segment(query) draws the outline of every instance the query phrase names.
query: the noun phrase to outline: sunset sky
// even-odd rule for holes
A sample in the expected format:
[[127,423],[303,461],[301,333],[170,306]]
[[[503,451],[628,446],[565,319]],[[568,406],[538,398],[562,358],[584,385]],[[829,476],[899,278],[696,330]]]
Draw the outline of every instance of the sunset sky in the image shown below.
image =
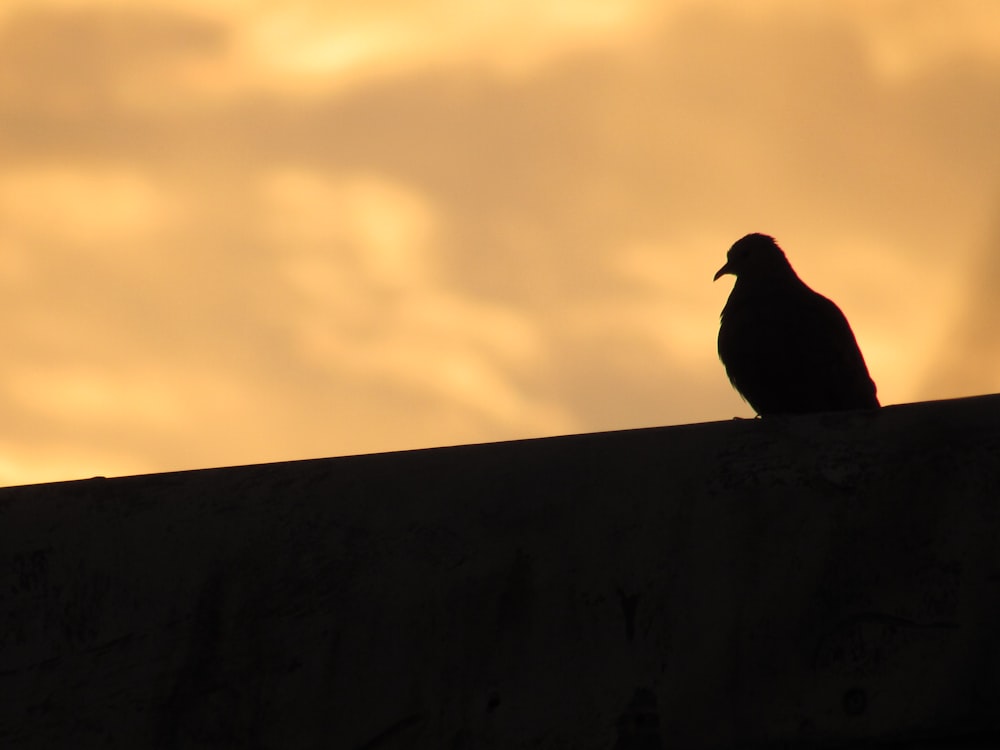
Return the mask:
[[776,235],[804,282],[838,302],[853,325],[884,405],[1000,391],[1000,4],[990,0],[759,0],[755,1],[529,0],[281,0],[4,0],[0,6],[0,410],[0,486],[728,419],[753,413],[731,388],[716,355],[717,320],[733,278],[711,281],[732,242],[752,230]]

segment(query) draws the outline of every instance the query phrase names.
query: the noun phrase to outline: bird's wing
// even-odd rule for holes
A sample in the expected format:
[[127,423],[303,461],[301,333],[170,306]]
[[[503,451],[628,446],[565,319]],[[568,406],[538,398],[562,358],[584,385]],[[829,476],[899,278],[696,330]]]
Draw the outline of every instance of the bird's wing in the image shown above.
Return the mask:
[[833,302],[803,285],[793,288],[771,289],[767,295],[741,300],[724,311],[719,338],[719,352],[733,385],[759,414],[799,413],[873,407],[878,406],[874,387],[853,334],[844,315]]
[[795,322],[789,331],[795,347],[800,353],[800,375],[821,409],[848,409],[873,408],[878,406],[874,385],[851,327],[845,315],[833,301],[807,288],[808,295],[798,307],[799,314],[792,318]]

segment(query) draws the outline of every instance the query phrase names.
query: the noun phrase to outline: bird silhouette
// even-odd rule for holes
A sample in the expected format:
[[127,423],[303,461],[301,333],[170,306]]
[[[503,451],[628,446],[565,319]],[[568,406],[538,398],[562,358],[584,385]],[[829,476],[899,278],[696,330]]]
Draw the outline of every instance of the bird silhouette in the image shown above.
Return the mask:
[[740,238],[728,251],[726,264],[716,273],[713,281],[729,273],[737,278],[722,313],[718,341],[718,352],[732,385],[760,416],[879,408],[875,386],[847,319],[835,303],[814,291],[799,279],[782,250],[771,236],[755,233]]

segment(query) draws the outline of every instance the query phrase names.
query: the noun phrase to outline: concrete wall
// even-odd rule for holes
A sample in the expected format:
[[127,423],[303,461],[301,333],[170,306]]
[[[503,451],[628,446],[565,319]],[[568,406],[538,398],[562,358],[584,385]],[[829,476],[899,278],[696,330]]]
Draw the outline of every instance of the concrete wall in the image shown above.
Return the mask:
[[609,748],[837,747],[868,738],[909,746],[992,747],[1000,742],[1000,396],[884,408],[880,412],[729,422],[411,452],[0,489],[0,747],[474,748]]

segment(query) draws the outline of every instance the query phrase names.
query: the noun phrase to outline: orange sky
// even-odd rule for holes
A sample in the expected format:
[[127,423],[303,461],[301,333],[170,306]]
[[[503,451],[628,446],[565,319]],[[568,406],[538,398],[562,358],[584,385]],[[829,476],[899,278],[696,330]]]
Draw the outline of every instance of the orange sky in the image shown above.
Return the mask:
[[730,387],[714,350],[719,315],[732,281],[710,281],[732,241],[752,230],[776,235],[804,281],[839,303],[852,322],[884,404],[1000,391],[1000,5],[991,1],[697,2],[380,0],[367,2],[4,0],[0,14],[0,314],[5,354],[0,372],[0,485],[150,472],[723,419],[753,414]]

